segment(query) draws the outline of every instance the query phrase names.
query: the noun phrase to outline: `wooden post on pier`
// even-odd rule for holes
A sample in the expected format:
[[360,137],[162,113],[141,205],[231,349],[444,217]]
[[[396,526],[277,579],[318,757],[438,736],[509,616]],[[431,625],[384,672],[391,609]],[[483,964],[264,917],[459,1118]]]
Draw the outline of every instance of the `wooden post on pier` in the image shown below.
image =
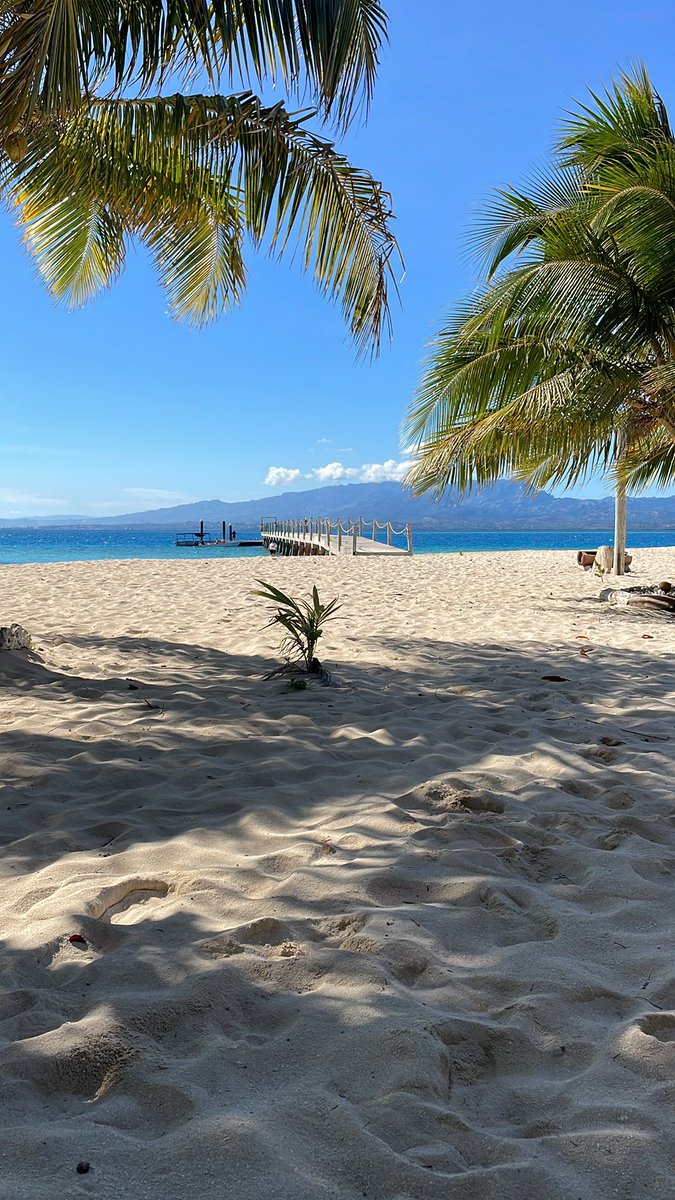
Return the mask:
[[[261,542],[266,546],[276,540],[280,556],[294,556],[341,555],[345,553],[355,556],[382,555],[413,555],[412,529],[409,524],[400,529],[395,529],[390,522],[367,521],[362,516],[357,521],[338,519],[336,525],[332,520],[322,517],[261,520]],[[407,549],[395,542],[394,537],[407,537]],[[386,543],[378,537],[379,530],[386,530]],[[365,531],[371,526],[369,536]]]

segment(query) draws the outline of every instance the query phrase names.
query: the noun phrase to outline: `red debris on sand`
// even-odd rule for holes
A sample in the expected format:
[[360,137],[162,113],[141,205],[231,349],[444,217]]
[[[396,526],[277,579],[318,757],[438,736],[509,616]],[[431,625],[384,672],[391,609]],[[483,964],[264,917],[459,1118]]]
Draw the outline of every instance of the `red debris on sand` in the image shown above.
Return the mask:
[[654,634],[653,636],[647,633],[644,634],[640,636],[644,639],[653,639]]
[[82,944],[86,944],[86,940],[84,936],[78,933],[74,933],[70,935],[69,940],[71,943]]

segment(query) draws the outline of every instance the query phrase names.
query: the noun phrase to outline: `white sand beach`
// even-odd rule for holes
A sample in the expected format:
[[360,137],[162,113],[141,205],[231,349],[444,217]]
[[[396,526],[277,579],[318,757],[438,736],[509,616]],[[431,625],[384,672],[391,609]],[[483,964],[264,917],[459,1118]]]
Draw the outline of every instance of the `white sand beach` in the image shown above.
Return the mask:
[[[672,1194],[675,1023],[672,943],[675,852],[675,619],[611,609],[598,601],[601,582],[576,568],[571,552],[534,552],[362,560],[135,561],[2,567],[1,624],[17,620],[34,635],[35,653],[0,653],[1,874],[0,903],[0,1197],[4,1200],[224,1200],[658,1200]],[[251,590],[259,577],[302,595],[316,582],[324,599],[339,592],[344,605],[318,652],[333,673],[332,686],[289,692],[283,680],[262,678],[275,666],[277,640]],[[675,550],[638,550],[631,584],[675,577]]]

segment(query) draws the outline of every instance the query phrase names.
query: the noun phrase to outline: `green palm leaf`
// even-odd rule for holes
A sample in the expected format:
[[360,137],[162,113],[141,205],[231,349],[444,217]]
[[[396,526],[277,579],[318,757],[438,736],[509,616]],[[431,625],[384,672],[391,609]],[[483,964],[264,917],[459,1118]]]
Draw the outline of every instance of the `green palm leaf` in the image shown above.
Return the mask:
[[261,81],[279,77],[290,90],[304,89],[323,112],[345,126],[361,104],[370,102],[382,43],[387,35],[387,19],[379,0],[195,0],[37,0],[27,3],[0,3],[0,133],[6,134],[37,112],[65,116],[77,111],[104,80],[114,92],[134,81],[145,90],[162,81],[170,71],[203,69],[214,84],[227,73]]
[[47,283],[56,295],[68,294],[74,304],[84,303],[99,291],[113,283],[123,267],[126,249],[124,225],[113,208],[91,200],[68,197],[44,208],[27,200],[24,207],[25,239]]
[[[302,114],[289,114],[281,104],[269,109],[250,93],[222,97],[180,96],[94,102],[86,112],[61,129],[52,124],[32,128],[28,153],[16,164],[7,159],[0,171],[0,187],[27,225],[29,245],[53,294],[78,304],[116,276],[124,257],[120,242],[133,235],[150,246],[174,312],[201,324],[240,300],[247,279],[242,256],[245,232],[258,244],[279,255],[299,249],[301,264],[330,298],[338,300],[360,351],[377,348],[390,326],[389,294],[398,249],[390,225],[391,201],[378,182],[337,153],[331,143],[306,129]],[[99,252],[102,244],[83,235],[88,216],[96,210],[117,232],[116,250],[106,275]],[[67,254],[63,247],[63,211],[80,212],[81,229]],[[75,263],[88,254],[99,258],[89,266]]]
[[408,481],[416,491],[440,494],[451,485],[466,491],[510,474],[540,488],[552,484],[570,486],[596,471],[636,490],[655,480],[663,485],[675,478],[675,141],[665,107],[641,68],[570,117],[555,161],[524,190],[503,189],[490,204],[476,230],[475,245],[487,270],[488,284],[467,303],[458,306],[430,348],[422,382],[408,416],[406,435],[416,448]]

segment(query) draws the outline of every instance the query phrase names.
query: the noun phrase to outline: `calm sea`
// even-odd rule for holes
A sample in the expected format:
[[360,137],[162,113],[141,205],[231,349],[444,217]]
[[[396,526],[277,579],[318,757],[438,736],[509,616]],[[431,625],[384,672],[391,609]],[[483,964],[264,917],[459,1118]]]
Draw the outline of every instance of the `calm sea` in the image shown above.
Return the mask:
[[[119,527],[93,530],[61,528],[33,529],[0,529],[0,564],[83,561],[114,559],[216,559],[265,555],[264,550],[254,548],[230,549],[223,547],[203,548],[176,548],[175,533],[168,530],[139,530]],[[613,530],[592,530],[504,532],[482,531],[432,532],[414,531],[415,552],[419,554],[510,550],[595,548],[613,541]],[[629,543],[632,548],[647,546],[675,546],[675,529],[662,531],[636,531],[630,534]],[[255,539],[260,533],[255,530],[238,530],[241,539]]]

